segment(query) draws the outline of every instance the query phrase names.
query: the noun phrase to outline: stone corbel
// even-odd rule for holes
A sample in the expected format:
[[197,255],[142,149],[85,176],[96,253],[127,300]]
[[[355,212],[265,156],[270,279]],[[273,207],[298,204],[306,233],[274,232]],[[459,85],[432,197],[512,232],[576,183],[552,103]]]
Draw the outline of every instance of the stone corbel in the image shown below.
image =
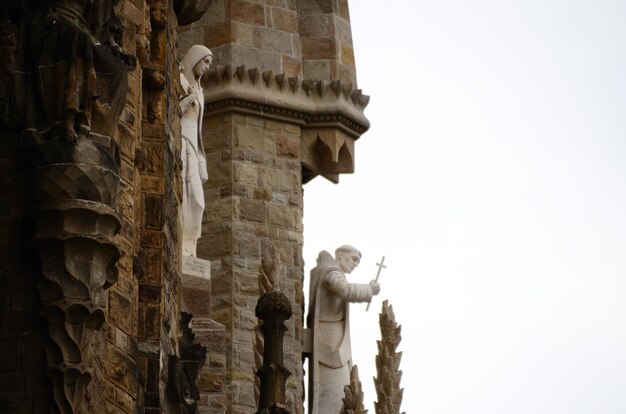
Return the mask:
[[210,6],[214,0],[174,0],[174,9],[177,17],[178,25],[184,26],[192,23],[200,19]]
[[339,128],[333,127],[314,127],[312,128],[303,128],[301,138],[301,162],[303,169],[303,182],[305,183],[317,176],[320,175],[328,179],[332,182],[337,183],[339,179],[339,174],[354,173],[354,146],[356,138]]
[[369,127],[369,122],[363,113],[369,102],[369,96],[363,94],[360,89],[354,89],[353,84],[340,81],[302,80],[297,77],[286,78],[285,74],[274,75],[269,71],[262,72],[256,68],[218,66],[203,77],[203,87],[205,99],[205,116],[212,116],[231,111],[271,118],[279,121],[292,123],[301,127],[301,160],[303,175],[303,184],[320,175],[337,184],[340,174],[354,173],[354,143]]

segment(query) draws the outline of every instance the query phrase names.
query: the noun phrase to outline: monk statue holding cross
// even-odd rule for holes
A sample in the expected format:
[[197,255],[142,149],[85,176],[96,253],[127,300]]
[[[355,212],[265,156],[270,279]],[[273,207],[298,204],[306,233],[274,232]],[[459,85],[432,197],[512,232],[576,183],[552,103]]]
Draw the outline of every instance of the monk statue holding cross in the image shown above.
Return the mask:
[[319,253],[316,267],[311,270],[309,310],[307,318],[308,330],[305,331],[305,353],[309,358],[309,389],[308,394],[310,414],[327,414],[340,412],[344,395],[344,386],[350,384],[350,372],[352,365],[349,318],[349,302],[370,302],[373,296],[380,292],[380,287],[377,281],[373,280],[366,284],[349,283],[346,278],[360,263],[361,253],[353,246],[343,245],[336,250],[334,259],[326,250]]

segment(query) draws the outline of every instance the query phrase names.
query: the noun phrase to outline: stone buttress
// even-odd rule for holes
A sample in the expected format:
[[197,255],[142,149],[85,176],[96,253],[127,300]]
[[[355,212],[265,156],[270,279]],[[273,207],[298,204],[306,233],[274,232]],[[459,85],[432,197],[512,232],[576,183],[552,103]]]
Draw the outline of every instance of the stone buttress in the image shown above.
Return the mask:
[[219,390],[224,393],[223,406],[209,405],[208,409],[216,413],[252,413],[257,408],[255,374],[259,367],[255,306],[260,295],[259,274],[264,250],[272,249],[281,264],[278,284],[293,306],[293,317],[286,322],[284,364],[291,373],[286,386],[287,407],[292,414],[302,413],[304,409],[302,352],[304,263],[302,255],[303,241],[303,185],[319,175],[337,183],[340,174],[354,172],[355,142],[370,126],[363,113],[369,98],[356,87],[356,76],[347,1],[297,0],[272,1],[216,0],[198,22],[181,27],[179,33],[180,55],[192,44],[203,44],[213,50],[214,62],[203,80],[205,111],[203,134],[210,180],[204,185],[206,205],[202,236],[198,243],[198,256],[212,261],[210,318],[225,327],[226,341],[224,367],[205,377],[211,381],[201,381],[208,390]]

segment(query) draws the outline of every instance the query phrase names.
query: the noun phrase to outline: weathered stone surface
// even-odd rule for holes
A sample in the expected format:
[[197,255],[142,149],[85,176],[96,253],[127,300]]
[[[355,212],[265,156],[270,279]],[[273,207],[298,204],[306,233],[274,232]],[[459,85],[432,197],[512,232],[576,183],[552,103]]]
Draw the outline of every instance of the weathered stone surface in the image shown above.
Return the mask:
[[[118,0],[110,11],[97,8],[101,16],[88,16],[90,28],[111,19],[99,43],[139,63],[120,80],[128,85],[127,93],[113,94],[117,115],[112,122],[103,122],[99,112],[91,130],[112,138],[104,145],[119,169],[111,176],[112,168],[98,169],[99,163],[66,165],[58,176],[53,174],[63,163],[53,162],[50,169],[36,169],[35,178],[27,184],[15,150],[27,143],[0,120],[0,204],[3,282],[0,286],[0,333],[8,340],[0,344],[8,358],[0,364],[0,412],[6,403],[29,412],[47,412],[52,396],[50,384],[42,374],[48,365],[39,329],[41,302],[35,287],[42,285],[41,275],[20,259],[26,257],[23,223],[31,222],[24,214],[26,185],[38,184],[31,193],[39,202],[79,195],[78,199],[103,202],[114,210],[122,230],[108,241],[120,250],[118,272],[111,271],[112,259],[97,267],[103,286],[114,286],[85,301],[87,325],[98,326],[105,320],[102,330],[83,336],[80,346],[86,362],[95,354],[91,378],[83,396],[73,395],[87,402],[86,413],[171,412],[162,396],[168,356],[180,355],[177,321],[183,306],[192,303],[198,312],[191,324],[196,335],[210,350],[204,374],[206,390],[200,392],[198,412],[249,413],[255,409],[253,364],[254,306],[258,297],[258,274],[263,246],[272,245],[283,264],[277,280],[294,305],[294,317],[285,336],[285,363],[295,376],[287,382],[285,401],[292,413],[302,413],[302,370],[300,364],[302,305],[302,184],[320,174],[335,180],[338,174],[349,172],[354,154],[338,134],[317,133],[327,128],[347,134],[352,142],[369,127],[363,113],[367,99],[355,89],[354,64],[347,1],[264,0]],[[178,221],[181,198],[181,143],[177,102],[180,91],[178,64],[183,51],[195,43],[214,48],[217,66],[204,81],[206,107],[202,133],[210,169],[205,191],[207,209],[197,253],[216,263],[208,301],[208,281],[182,278]],[[89,233],[84,228],[74,232],[92,241],[40,244],[42,255],[62,252],[69,264],[95,263],[95,257],[85,261],[73,259],[102,235],[101,231]],[[21,23],[34,21],[31,9],[17,9],[7,2],[10,13],[2,13],[2,19],[20,16]],[[49,273],[46,280],[82,296],[81,289]],[[49,323],[57,333],[65,330],[47,307]],[[0,70],[0,106],[7,101],[2,91],[8,77]],[[101,221],[76,218],[54,223],[68,225]],[[114,82],[103,82],[98,89],[114,91]],[[45,150],[38,159],[48,159],[57,152]],[[75,146],[82,155],[88,152],[83,141]],[[16,348],[32,357],[15,359]],[[12,63],[10,52],[1,57],[2,64]],[[92,134],[89,139],[104,146],[102,137]],[[43,295],[53,296],[57,290],[44,288]],[[34,2],[35,7],[48,7],[50,2]],[[64,318],[71,314],[61,305]],[[102,255],[108,248],[93,250]],[[13,349],[4,343],[18,343]]]
[[243,0],[233,0],[231,4],[231,17],[233,20],[256,25],[261,26],[265,25],[265,10],[263,5]]

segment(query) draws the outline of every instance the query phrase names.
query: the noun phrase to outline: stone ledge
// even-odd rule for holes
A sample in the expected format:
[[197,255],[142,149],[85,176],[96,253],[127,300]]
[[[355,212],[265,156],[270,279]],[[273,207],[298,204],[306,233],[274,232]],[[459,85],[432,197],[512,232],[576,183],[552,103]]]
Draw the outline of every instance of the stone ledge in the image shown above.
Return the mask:
[[243,65],[236,68],[218,66],[217,70],[210,70],[203,80],[205,103],[205,115],[214,114],[234,110],[246,113],[256,114],[309,127],[325,126],[330,127],[339,127],[356,139],[369,128],[370,124],[363,112],[369,102],[369,96],[363,94],[360,89],[354,89],[352,84],[339,81],[304,80],[298,77],[287,77],[283,74],[274,75],[271,71],[262,72],[256,68],[246,69]]
[[202,79],[205,101],[204,116],[215,116],[223,113],[236,112],[294,124],[301,128],[300,145],[300,158],[303,174],[303,184],[320,175],[337,184],[340,174],[354,173],[354,142],[369,129],[370,123],[363,113],[369,102],[369,96],[363,94],[360,89],[354,89],[352,84],[340,81],[303,80],[298,77],[288,77],[284,74],[273,75],[271,71],[262,72],[256,68],[219,66]]

